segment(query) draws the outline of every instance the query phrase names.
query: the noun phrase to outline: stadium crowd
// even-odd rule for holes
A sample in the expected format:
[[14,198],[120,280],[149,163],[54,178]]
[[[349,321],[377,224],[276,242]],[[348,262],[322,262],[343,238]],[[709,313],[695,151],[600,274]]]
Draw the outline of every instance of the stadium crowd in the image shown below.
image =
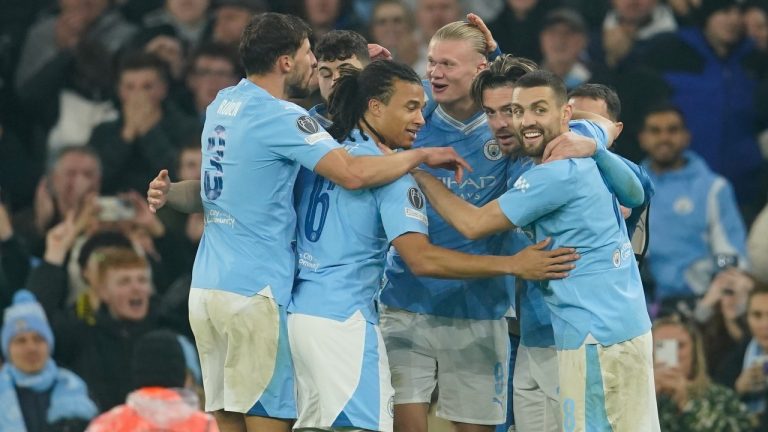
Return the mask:
[[[387,49],[395,61],[411,66],[420,78],[431,79],[430,41],[447,25],[474,13],[483,19],[502,52],[530,59],[562,80],[571,96],[595,105],[591,110],[621,125],[611,150],[643,167],[654,186],[646,221],[637,227],[650,238],[640,268],[656,353],[654,377],[661,431],[768,431],[768,2],[744,0],[8,0],[0,6],[0,304],[3,314],[0,431],[86,431],[143,430],[144,423],[190,431],[217,430],[212,416],[200,413],[204,398],[201,368],[189,319],[189,298],[196,252],[205,228],[203,212],[182,212],[167,205],[155,212],[146,201],[147,185],[165,168],[171,181],[201,180],[201,137],[208,107],[220,90],[236,85],[247,74],[238,52],[242,33],[255,13],[276,12],[300,16],[312,29],[312,47],[337,30],[350,30]],[[320,69],[320,90],[293,102],[307,109],[327,101]],[[589,83],[608,85],[615,93],[596,90]]]

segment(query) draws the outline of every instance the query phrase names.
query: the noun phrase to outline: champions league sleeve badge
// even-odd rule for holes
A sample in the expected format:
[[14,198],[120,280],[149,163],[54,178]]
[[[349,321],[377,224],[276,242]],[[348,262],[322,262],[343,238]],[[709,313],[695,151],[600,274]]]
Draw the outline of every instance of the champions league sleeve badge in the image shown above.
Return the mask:
[[320,131],[320,127],[318,123],[311,117],[307,115],[303,115],[298,117],[296,121],[296,127],[303,133],[311,135],[316,133]]

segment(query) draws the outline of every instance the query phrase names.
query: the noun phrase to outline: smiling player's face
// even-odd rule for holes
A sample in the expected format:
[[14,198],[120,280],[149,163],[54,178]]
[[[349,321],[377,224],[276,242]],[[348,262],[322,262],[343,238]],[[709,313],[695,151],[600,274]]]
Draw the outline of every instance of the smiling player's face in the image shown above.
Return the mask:
[[410,148],[415,140],[418,131],[425,123],[421,110],[425,102],[423,87],[419,84],[400,80],[395,80],[394,85],[394,91],[387,104],[380,103],[377,124],[373,126],[384,138],[389,146],[393,148]]
[[547,144],[553,139],[564,132],[564,127],[567,123],[567,118],[571,107],[558,102],[554,92],[551,88],[542,86],[529,88],[515,88],[513,92],[512,103],[513,121],[514,129],[521,143],[523,152],[527,155],[535,158],[541,157]]

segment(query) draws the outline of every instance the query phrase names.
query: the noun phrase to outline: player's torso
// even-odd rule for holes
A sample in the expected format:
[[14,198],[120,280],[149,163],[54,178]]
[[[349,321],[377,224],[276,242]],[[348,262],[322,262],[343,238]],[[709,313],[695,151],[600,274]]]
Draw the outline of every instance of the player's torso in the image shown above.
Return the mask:
[[274,114],[283,110],[300,109],[294,105],[274,98],[245,79],[238,85],[221,91],[208,109],[202,137],[201,195],[204,209],[205,231],[198,250],[193,275],[193,287],[222,289],[250,295],[270,285],[273,292],[280,291],[281,303],[288,299],[293,274],[294,260],[290,243],[294,235],[295,213],[292,204],[292,190],[299,167],[297,163],[270,151],[270,145],[284,134],[296,133],[291,130],[281,130],[273,125]]
[[[369,189],[351,191],[336,185],[332,182],[306,169],[301,169],[296,185],[297,237],[298,274],[289,311],[313,314],[341,319],[347,318],[360,309],[366,319],[376,323],[373,301],[380,284],[388,243],[374,193]],[[382,155],[373,142],[363,140],[356,132],[356,142],[348,141],[344,143],[351,155]]]
[[[418,133],[414,148],[450,146],[472,166],[473,172],[465,172],[462,182],[456,182],[452,171],[441,169],[424,168],[459,196],[477,206],[481,206],[497,198],[505,191],[509,160],[503,156],[488,127],[486,116],[480,112],[465,122],[459,122],[449,117],[440,107],[436,107],[431,113],[427,113],[426,124]],[[485,318],[498,318],[506,312],[509,301],[503,278],[460,280],[439,279],[414,276],[394,250],[389,251],[387,270],[387,283],[381,297],[385,304],[417,312],[478,319]],[[503,236],[497,235],[474,241],[468,240],[441,218],[431,207],[427,206],[430,240],[433,244],[450,249],[473,254],[500,254]]]

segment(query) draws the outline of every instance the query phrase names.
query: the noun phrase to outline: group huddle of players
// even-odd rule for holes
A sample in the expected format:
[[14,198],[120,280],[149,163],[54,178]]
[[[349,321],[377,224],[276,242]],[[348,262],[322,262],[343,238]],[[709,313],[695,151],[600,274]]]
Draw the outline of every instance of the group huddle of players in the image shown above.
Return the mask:
[[[500,54],[486,26],[474,15],[441,28],[430,41],[425,81],[408,66],[388,60],[371,60],[365,39],[353,32],[331,31],[310,47],[308,26],[294,16],[268,13],[255,16],[242,36],[240,54],[248,76],[235,86],[222,90],[208,108],[202,138],[202,181],[171,183],[164,171],[149,185],[148,200],[153,210],[164,205],[204,213],[205,229],[196,257],[189,302],[190,318],[201,362],[207,410],[214,412],[221,431],[310,429],[321,430],[427,431],[427,410],[437,387],[437,415],[454,423],[458,431],[489,430],[511,422],[512,414],[518,431],[659,430],[654,389],[650,326],[636,261],[629,240],[633,224],[621,214],[641,212],[650,195],[644,170],[606,150],[621,130],[609,113],[574,110],[599,105],[604,86],[588,87],[570,101],[563,81],[528,60]],[[316,76],[324,102],[308,112],[286,99],[307,95]],[[507,317],[516,317],[520,327],[519,349],[511,344]],[[514,372],[508,369],[511,349],[518,349]]]

